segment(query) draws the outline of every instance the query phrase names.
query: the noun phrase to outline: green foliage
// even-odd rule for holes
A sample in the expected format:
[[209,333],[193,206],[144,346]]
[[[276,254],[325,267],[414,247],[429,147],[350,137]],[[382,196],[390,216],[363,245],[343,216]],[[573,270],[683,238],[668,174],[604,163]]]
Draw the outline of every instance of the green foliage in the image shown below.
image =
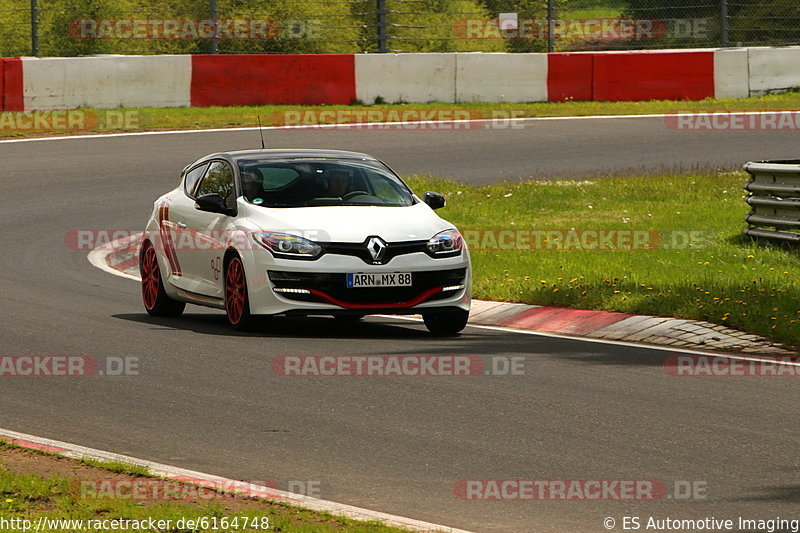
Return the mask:
[[735,11],[736,16],[731,19],[729,33],[731,43],[788,44],[797,44],[800,39],[800,8],[795,0],[765,0],[757,4],[749,6],[737,7]]
[[30,8],[29,4],[20,0],[0,0],[0,57],[5,57],[25,54],[26,55],[30,54],[31,49],[30,26]]
[[[543,52],[547,50],[546,32],[539,27],[547,17],[547,2],[543,0],[386,0],[388,49],[402,52]],[[375,0],[218,0],[217,18],[224,20],[264,21],[270,29],[268,38],[238,39],[220,38],[218,42],[219,53],[345,53],[374,52],[378,50],[378,20]],[[76,38],[79,21],[103,19],[193,21],[210,19],[209,0],[177,0],[167,3],[150,0],[40,0],[39,5],[40,56],[69,56],[95,54],[133,54],[210,53],[211,39],[132,39],[116,38],[88,39]],[[619,17],[665,21],[666,34],[658,39],[636,41],[616,39],[601,41],[558,38],[556,50],[653,48],[717,45],[721,37],[719,0],[677,0],[667,3],[650,0],[554,0],[555,18],[561,20]],[[730,43],[747,45],[797,43],[800,38],[800,11],[795,0],[749,0],[729,3]],[[30,0],[0,0],[0,56],[31,55]],[[503,36],[491,31],[499,13],[516,12],[521,20],[537,21],[532,25],[533,31],[521,38],[513,34]],[[675,20],[692,19],[704,21],[702,31],[689,32],[682,26],[675,30]],[[467,20],[482,21],[482,36],[466,35],[464,28]]]
[[[463,26],[464,21],[472,19],[485,20],[491,17],[489,10],[476,0],[421,0],[412,2],[395,0],[387,0],[387,8],[390,12],[387,17],[389,42],[388,46],[391,51],[412,52],[467,52],[476,51],[497,52],[506,51],[504,40],[496,39],[476,39],[466,38],[459,28]],[[377,29],[374,25],[367,30],[373,33]]]
[[[520,21],[527,20],[546,20],[547,14],[547,2],[539,0],[483,0],[483,4],[487,6],[492,18],[496,18],[501,13],[517,13]],[[508,52],[547,52],[547,40],[536,38],[514,38],[504,39]],[[563,0],[556,0],[554,4],[556,14],[566,7],[567,2]]]
[[267,19],[277,26],[277,35],[273,39],[250,41],[220,41],[220,52],[227,51],[245,53],[345,53],[358,51],[360,36],[359,22],[353,14],[353,5],[358,3],[317,1],[299,2],[291,0],[275,0],[268,2],[253,2],[238,0],[223,0],[218,3],[219,18]]
[[[377,22],[374,0],[307,1],[287,0],[256,1],[242,0],[218,0],[217,19],[224,20],[264,21],[269,29],[268,38],[242,39],[218,39],[219,53],[350,53],[377,50]],[[210,19],[208,0],[177,0],[167,4],[153,0],[54,0],[39,3],[39,30],[40,56],[70,56],[100,54],[134,54],[207,53],[211,51],[211,39],[154,39],[118,38],[112,34],[103,39],[81,38],[80,24],[98,20],[193,21]],[[490,11],[478,0],[425,0],[413,1],[387,0],[390,44],[393,49],[412,52],[506,51],[504,40],[462,39],[453,33],[458,21],[467,18],[490,18]],[[26,0],[0,0],[0,55],[31,55],[30,3]]]
[[[727,6],[730,43],[751,46],[778,44],[797,44],[800,39],[800,8],[795,0],[751,0],[734,2],[729,1]],[[628,16],[639,18],[668,19],[689,19],[706,18],[712,21],[714,34],[710,37],[713,42],[719,42],[721,7],[719,0],[672,0],[667,6],[652,0],[622,0],[626,6],[624,13]],[[692,44],[689,40],[665,39],[658,46],[681,45]]]
[[705,17],[718,16],[720,12],[720,2],[717,0],[672,0],[667,3],[660,2],[652,0],[622,0],[626,6],[625,14],[635,18],[650,18],[654,19],[685,18]]

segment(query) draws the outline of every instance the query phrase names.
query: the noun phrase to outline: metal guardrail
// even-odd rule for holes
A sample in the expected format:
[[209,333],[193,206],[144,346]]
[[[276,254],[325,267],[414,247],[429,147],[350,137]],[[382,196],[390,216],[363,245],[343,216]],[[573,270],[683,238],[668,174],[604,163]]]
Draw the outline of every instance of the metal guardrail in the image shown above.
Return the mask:
[[774,161],[748,162],[743,168],[750,174],[750,180],[744,187],[749,193],[745,200],[752,210],[744,218],[748,225],[744,230],[745,235],[757,238],[776,239],[800,244],[800,160],[776,160]]

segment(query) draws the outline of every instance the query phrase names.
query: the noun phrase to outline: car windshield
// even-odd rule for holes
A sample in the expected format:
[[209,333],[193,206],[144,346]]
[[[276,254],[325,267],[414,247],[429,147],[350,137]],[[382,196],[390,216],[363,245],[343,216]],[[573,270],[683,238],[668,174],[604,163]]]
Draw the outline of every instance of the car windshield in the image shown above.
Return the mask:
[[343,205],[362,206],[411,206],[414,202],[412,193],[402,181],[380,162],[365,160],[338,160],[295,159],[277,161],[239,160],[243,197],[252,204],[270,207],[302,207]]

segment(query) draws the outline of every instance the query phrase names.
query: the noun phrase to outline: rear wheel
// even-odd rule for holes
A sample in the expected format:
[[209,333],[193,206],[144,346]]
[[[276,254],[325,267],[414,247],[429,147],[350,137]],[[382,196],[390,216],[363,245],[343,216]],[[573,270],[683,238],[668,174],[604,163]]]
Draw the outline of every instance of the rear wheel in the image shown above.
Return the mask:
[[241,260],[238,256],[233,256],[229,261],[226,268],[225,281],[225,307],[229,323],[233,329],[243,331],[252,328],[255,322],[253,315],[250,313],[249,298],[247,290],[247,283],[243,264]]
[[458,333],[464,329],[467,323],[469,315],[468,311],[459,311],[452,312],[432,313],[423,314],[423,319],[427,328],[432,334],[441,336],[454,335]]
[[143,244],[140,254],[140,270],[143,302],[147,312],[152,316],[176,317],[181,315],[185,307],[185,302],[177,301],[169,298],[165,291],[155,249],[149,240]]

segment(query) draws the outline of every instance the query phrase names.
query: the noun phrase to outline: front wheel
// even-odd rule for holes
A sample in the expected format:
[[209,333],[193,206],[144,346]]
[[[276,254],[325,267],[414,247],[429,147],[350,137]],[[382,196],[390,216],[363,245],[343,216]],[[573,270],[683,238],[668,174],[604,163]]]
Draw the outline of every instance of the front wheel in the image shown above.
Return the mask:
[[165,291],[155,249],[149,240],[143,244],[140,254],[140,271],[143,302],[147,312],[150,316],[177,317],[183,313],[186,304],[169,298]]
[[469,311],[460,311],[436,313],[423,313],[423,319],[427,328],[432,334],[441,336],[454,335],[458,333],[464,329],[468,321],[469,315]]
[[247,288],[247,283],[243,264],[241,260],[238,256],[234,256],[230,260],[227,265],[225,277],[225,306],[228,319],[230,325],[234,330],[245,331],[251,329],[255,321],[253,316],[250,312],[249,298]]

